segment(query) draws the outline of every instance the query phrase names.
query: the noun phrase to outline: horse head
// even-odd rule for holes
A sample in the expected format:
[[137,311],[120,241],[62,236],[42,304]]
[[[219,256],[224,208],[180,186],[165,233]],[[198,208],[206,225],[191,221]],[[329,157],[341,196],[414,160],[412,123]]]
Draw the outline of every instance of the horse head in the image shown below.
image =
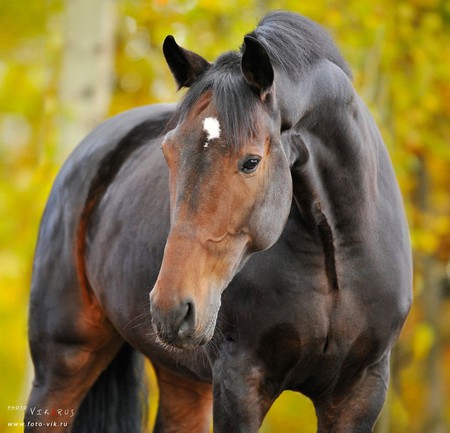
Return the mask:
[[170,35],[165,41],[163,49],[168,64],[179,86],[190,88],[179,106],[171,128],[164,138],[162,148],[169,170],[171,225],[158,278],[150,295],[151,308],[154,330],[164,343],[181,348],[189,348],[207,343],[213,336],[221,301],[221,295],[235,275],[244,265],[251,254],[268,248],[276,242],[282,232],[289,214],[292,198],[292,184],[289,166],[280,138],[281,120],[274,92],[274,73],[268,54],[258,41],[247,36],[241,53],[227,53],[211,64],[198,55],[180,47]]

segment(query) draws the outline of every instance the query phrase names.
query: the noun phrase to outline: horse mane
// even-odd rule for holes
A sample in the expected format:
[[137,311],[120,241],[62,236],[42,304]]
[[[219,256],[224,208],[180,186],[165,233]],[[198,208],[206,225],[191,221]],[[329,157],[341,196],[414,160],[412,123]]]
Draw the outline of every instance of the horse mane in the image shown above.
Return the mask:
[[[241,62],[243,47],[238,51],[230,51],[218,57],[208,70],[201,75],[185,95],[168,125],[169,130],[184,119],[188,113],[205,93],[210,91],[212,95],[212,101],[217,108],[219,119],[227,144],[231,150],[239,150],[247,140],[256,134],[257,125],[256,116],[257,106],[262,107],[261,101],[255,96],[246,82],[241,71]],[[264,45],[275,68],[289,76],[299,80],[306,69],[322,59],[327,59],[339,66],[350,79],[351,71],[327,31],[314,22],[300,15],[282,11],[275,11],[265,16],[253,32],[248,34]]]
[[306,68],[323,59],[327,59],[341,68],[348,77],[352,78],[351,71],[328,32],[322,26],[303,16],[283,11],[274,11],[264,17],[253,32],[248,35],[254,37],[265,47],[274,66],[291,77],[300,78]]

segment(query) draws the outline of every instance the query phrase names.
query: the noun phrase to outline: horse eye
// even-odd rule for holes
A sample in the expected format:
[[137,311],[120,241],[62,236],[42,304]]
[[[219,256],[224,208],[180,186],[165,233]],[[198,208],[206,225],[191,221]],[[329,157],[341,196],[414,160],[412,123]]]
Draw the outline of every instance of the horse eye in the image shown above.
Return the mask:
[[252,156],[245,161],[242,166],[242,170],[243,172],[248,174],[253,173],[256,169],[260,161],[260,158],[258,157]]

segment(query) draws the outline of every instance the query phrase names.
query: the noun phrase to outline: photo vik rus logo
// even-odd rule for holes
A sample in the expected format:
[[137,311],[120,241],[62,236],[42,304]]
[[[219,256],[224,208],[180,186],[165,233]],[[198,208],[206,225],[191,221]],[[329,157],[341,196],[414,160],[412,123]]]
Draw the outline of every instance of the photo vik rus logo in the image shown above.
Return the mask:
[[[61,420],[68,418],[72,418],[75,414],[75,410],[73,409],[49,408],[29,407],[22,405],[11,405],[6,408],[10,411],[18,412],[20,421],[11,421],[7,423],[7,427],[19,427],[34,428],[38,427],[42,428],[61,427],[67,427],[69,422]],[[22,421],[27,415],[30,415],[36,418],[32,421]],[[42,417],[40,421],[39,417]]]

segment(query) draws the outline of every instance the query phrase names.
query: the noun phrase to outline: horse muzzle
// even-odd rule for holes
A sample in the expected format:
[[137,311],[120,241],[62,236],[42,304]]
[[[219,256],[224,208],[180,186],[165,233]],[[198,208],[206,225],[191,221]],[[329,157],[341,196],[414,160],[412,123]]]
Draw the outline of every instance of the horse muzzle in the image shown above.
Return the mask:
[[209,317],[205,320],[201,320],[196,304],[190,297],[176,302],[161,302],[156,285],[150,294],[150,310],[152,318],[152,325],[157,337],[163,345],[168,345],[176,348],[185,349],[194,348],[205,344],[210,341],[213,335],[217,316],[218,308],[208,313]]
[[150,306],[154,331],[163,344],[185,349],[205,344],[213,337],[221,301],[221,295],[236,271],[248,238],[244,237],[233,238],[227,237],[220,241],[200,241],[201,236],[190,233],[189,228],[180,227],[172,228],[167,241],[159,274],[156,282],[150,294]]

